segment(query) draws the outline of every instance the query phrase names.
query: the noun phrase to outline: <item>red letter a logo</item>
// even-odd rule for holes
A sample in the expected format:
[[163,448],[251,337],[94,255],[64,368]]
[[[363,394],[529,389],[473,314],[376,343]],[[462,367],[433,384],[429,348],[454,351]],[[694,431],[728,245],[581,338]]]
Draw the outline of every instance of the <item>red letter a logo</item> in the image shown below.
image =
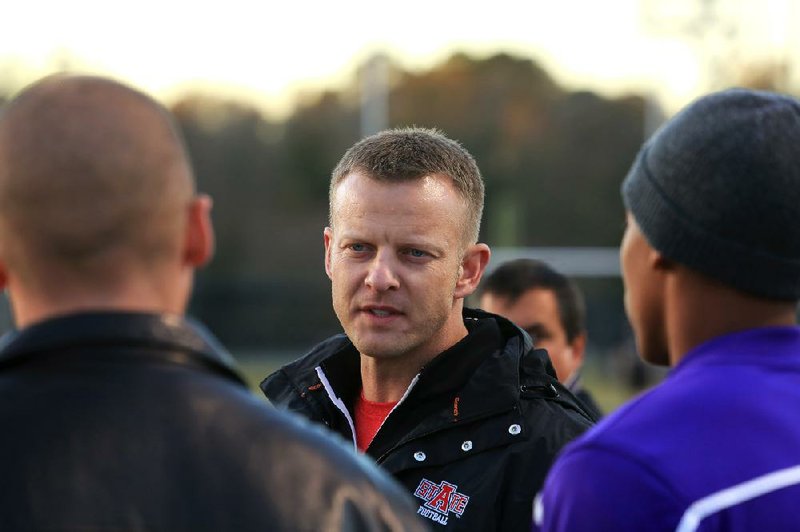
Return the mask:
[[452,495],[456,488],[456,486],[442,481],[440,491],[428,502],[425,505],[438,511],[444,514],[447,514],[451,495]]

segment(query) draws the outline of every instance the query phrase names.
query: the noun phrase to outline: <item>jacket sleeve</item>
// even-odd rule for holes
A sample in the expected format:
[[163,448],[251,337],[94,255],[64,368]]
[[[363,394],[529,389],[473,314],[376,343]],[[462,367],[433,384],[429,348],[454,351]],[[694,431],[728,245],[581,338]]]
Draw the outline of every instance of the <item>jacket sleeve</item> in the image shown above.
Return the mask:
[[607,531],[612,530],[622,532],[675,530],[680,518],[682,506],[668,485],[648,466],[615,451],[579,445],[570,449],[558,459],[548,476],[543,489],[534,502],[534,521],[532,530],[555,532]]

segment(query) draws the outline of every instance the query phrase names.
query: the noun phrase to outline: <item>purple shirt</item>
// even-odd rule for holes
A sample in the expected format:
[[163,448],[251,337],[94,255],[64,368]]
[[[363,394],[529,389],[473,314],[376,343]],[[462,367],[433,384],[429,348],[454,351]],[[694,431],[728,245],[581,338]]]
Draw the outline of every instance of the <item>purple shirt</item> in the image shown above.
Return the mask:
[[719,337],[692,349],[660,385],[627,404],[567,447],[556,461],[534,506],[534,530],[574,532],[588,530],[631,531],[754,530],[771,531],[800,530],[800,327],[777,327],[751,330]]

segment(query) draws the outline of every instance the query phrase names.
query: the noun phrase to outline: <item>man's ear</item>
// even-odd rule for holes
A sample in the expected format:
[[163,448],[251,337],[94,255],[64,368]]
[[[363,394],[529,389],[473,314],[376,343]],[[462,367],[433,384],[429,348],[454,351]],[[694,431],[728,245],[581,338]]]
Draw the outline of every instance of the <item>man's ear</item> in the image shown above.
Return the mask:
[[325,270],[328,277],[331,278],[332,274],[331,267],[331,253],[333,237],[333,231],[331,227],[325,227],[323,234],[324,241],[325,255],[324,261],[325,263]]
[[186,231],[183,254],[185,263],[192,267],[197,268],[201,267],[208,263],[214,254],[214,233],[210,214],[213,203],[210,197],[206,195],[199,195],[191,200],[188,209]]
[[8,285],[8,275],[6,265],[4,260],[0,256],[0,291],[5,290]]
[[656,270],[664,272],[673,270],[677,264],[666,257],[658,251],[652,248],[649,255],[649,262],[652,267]]
[[569,348],[572,353],[572,357],[577,361],[578,365],[582,364],[584,357],[586,347],[587,337],[586,332],[582,332],[573,339],[569,344]]
[[459,276],[456,284],[454,296],[460,299],[466,298],[476,290],[481,280],[483,274],[490,259],[491,253],[490,249],[485,243],[478,243],[470,246],[465,251],[459,270]]

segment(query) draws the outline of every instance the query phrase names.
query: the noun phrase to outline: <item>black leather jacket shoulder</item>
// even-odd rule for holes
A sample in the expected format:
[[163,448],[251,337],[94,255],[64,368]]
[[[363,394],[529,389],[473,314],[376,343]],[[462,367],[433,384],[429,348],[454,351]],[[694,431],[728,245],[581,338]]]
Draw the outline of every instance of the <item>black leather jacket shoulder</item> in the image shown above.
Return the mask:
[[418,530],[422,528],[400,487],[319,429],[270,407],[250,393],[232,365],[230,357],[203,328],[178,317],[128,313],[90,313],[53,319],[5,336],[0,343],[0,426],[4,428],[0,444],[0,473],[7,487],[0,496],[0,530],[214,530]]

